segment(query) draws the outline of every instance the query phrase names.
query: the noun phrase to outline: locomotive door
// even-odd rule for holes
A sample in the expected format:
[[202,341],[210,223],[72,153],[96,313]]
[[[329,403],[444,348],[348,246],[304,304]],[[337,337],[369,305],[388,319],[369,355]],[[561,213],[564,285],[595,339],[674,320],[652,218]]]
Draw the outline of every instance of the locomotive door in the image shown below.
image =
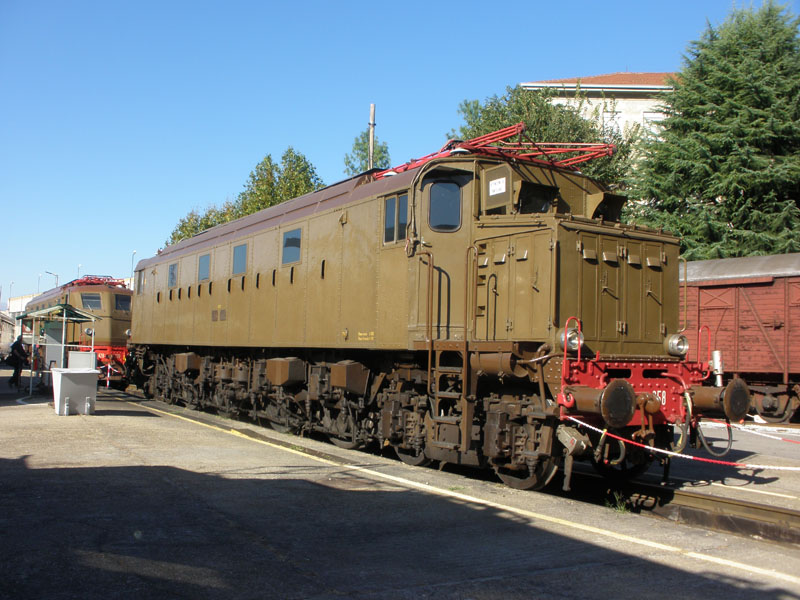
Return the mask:
[[[471,174],[456,172],[434,172],[423,180],[417,211],[421,243],[417,251],[418,267],[417,321],[419,329],[424,330],[427,324],[429,306],[427,302],[432,301],[431,327],[433,340],[464,340],[464,307],[466,250],[470,243],[471,227],[470,191]],[[429,272],[429,262],[432,254],[433,260],[432,288],[428,290]]]

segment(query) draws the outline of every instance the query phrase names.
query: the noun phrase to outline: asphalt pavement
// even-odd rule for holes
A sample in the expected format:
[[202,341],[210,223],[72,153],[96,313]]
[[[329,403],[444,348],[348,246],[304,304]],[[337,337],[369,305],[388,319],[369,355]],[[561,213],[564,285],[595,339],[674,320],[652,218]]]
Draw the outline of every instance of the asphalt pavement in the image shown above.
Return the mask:
[[342,450],[331,445],[206,416],[199,422],[189,413],[119,395],[100,394],[94,415],[57,416],[48,397],[8,393],[7,371],[0,371],[0,554],[3,567],[0,598],[94,599],[123,598],[449,599],[610,598],[800,598],[800,552],[798,548],[712,532],[544,494],[512,490],[494,482],[436,470],[410,467],[381,455]]

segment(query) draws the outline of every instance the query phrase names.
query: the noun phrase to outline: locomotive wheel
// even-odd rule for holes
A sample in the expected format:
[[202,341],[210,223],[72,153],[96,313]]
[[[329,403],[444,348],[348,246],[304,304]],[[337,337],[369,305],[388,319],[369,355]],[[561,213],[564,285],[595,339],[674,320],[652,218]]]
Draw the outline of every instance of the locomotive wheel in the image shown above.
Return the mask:
[[335,445],[340,448],[347,449],[356,449],[361,447],[362,445],[361,441],[353,441],[350,439],[346,439],[342,438],[332,435],[328,435],[328,439]]
[[355,425],[353,420],[343,409],[339,414],[334,424],[334,429],[339,433],[328,433],[328,438],[335,446],[345,449],[354,449],[359,448],[363,445],[361,441],[353,441]]
[[297,429],[298,428],[271,420],[268,421],[269,426],[274,430],[280,433],[287,433],[292,434],[296,433]]
[[504,484],[512,488],[522,490],[539,490],[543,488],[552,480],[558,469],[558,465],[555,458],[549,457],[546,459],[540,459],[532,473],[529,469],[511,470],[499,466],[495,466],[495,472]]
[[428,466],[432,461],[424,453],[422,449],[418,451],[414,449],[406,449],[394,446],[394,449],[396,454],[400,460],[406,464],[413,466]]

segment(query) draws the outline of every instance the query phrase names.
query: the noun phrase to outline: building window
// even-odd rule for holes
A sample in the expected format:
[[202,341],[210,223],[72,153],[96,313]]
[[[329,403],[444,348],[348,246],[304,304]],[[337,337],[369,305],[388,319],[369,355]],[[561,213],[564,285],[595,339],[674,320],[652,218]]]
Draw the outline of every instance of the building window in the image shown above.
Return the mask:
[[99,310],[102,308],[101,301],[101,297],[99,293],[81,293],[82,308],[88,310]]
[[384,244],[393,243],[405,239],[408,220],[408,194],[403,194],[398,196],[393,196],[385,199],[384,226]]
[[431,184],[429,196],[429,225],[433,231],[450,232],[458,230],[461,224],[461,191],[458,184],[448,181],[438,181]]
[[299,262],[301,254],[301,229],[296,229],[284,233],[283,238],[282,265]]
[[131,296],[129,295],[115,294],[115,310],[122,311],[131,311]]
[[244,274],[246,270],[247,254],[247,243],[234,247],[233,256],[233,266],[232,275]]
[[171,288],[175,287],[177,284],[177,278],[178,264],[174,263],[169,265],[168,276],[168,287]]
[[210,277],[210,254],[203,254],[198,259],[198,281],[207,281]]

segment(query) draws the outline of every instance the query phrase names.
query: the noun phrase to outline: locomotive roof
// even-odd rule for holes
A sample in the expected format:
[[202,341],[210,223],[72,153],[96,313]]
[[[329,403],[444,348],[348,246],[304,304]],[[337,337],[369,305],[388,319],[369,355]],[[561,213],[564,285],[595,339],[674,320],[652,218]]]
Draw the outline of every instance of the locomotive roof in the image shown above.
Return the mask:
[[[420,164],[391,176],[375,179],[374,174],[377,170],[367,172],[343,181],[226,223],[218,225],[168,247],[152,257],[143,259],[137,263],[136,271],[166,260],[176,259],[183,255],[210,248],[227,240],[235,239],[324,211],[367,198],[409,188],[423,164]],[[537,161],[537,166],[544,169],[572,174],[581,173],[573,168],[550,165],[543,161]],[[465,154],[455,161],[438,165],[446,168],[455,166],[468,157],[475,157],[471,154]],[[499,156],[482,157],[490,162],[509,162],[507,158]]]
[[57,287],[52,288],[34,297],[26,304],[26,308],[34,305],[40,302],[54,298],[58,298],[64,293],[78,290],[90,292],[101,288],[105,291],[110,290],[123,294],[127,293],[132,295],[132,290],[124,285],[123,281],[106,276],[95,276],[89,275],[73,280]]
[[759,277],[784,277],[800,275],[800,253],[765,256],[757,256],[696,261],[688,262],[688,282],[708,280],[741,279]]
[[136,270],[158,263],[170,256],[179,256],[218,244],[227,239],[239,237],[336,207],[354,202],[366,197],[388,193],[401,188],[408,187],[419,169],[413,169],[381,180],[370,181],[370,174],[363,174],[343,181],[240,218],[214,227],[166,248],[156,256],[138,261]]

